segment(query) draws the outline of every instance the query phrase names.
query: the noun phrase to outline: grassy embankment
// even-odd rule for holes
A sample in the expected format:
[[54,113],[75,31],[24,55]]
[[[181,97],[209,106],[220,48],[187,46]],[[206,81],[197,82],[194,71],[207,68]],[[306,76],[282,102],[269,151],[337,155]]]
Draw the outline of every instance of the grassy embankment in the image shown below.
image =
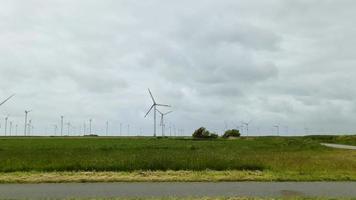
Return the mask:
[[[356,151],[348,150],[333,149],[321,146],[319,142],[325,140],[320,137],[296,137],[292,138],[272,137],[263,137],[259,138],[243,138],[235,140],[196,140],[179,138],[171,139],[137,138],[0,138],[0,182],[70,182],[123,181],[247,181],[251,180],[266,181],[318,181],[322,180],[339,181],[356,180]],[[346,145],[355,143],[356,137],[348,137]]]

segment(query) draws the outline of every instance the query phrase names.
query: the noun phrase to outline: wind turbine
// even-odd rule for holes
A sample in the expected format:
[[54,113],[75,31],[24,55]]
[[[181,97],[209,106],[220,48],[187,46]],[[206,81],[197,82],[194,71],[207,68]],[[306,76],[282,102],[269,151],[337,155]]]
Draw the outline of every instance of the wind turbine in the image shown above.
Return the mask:
[[107,120],[106,122],[106,136],[108,136],[109,126],[109,122]]
[[89,135],[93,134],[92,133],[92,119],[89,119]]
[[120,136],[122,136],[122,123],[120,123]]
[[25,137],[27,133],[27,129],[28,123],[27,124],[28,113],[32,112],[32,110],[25,110],[25,122],[24,131],[24,135]]
[[58,126],[56,124],[52,126],[54,126],[54,136],[57,136],[57,132]]
[[69,121],[67,124],[66,122],[67,128],[67,133],[68,135],[67,136],[71,135],[70,134],[71,123]]
[[251,124],[252,120],[248,121],[250,122],[244,122],[242,121],[241,123],[246,126],[247,136],[249,136],[249,125]]
[[61,119],[61,125],[60,129],[61,133],[61,136],[63,136],[63,129],[64,121],[64,117],[62,114]]
[[160,113],[161,117],[160,125],[162,128],[162,136],[165,136],[165,129],[164,116],[165,116],[173,112],[174,111],[168,111],[170,112],[163,113],[159,110],[158,109],[156,110]]
[[279,126],[278,124],[273,126],[276,128],[277,132],[277,136],[279,136],[280,128],[280,124]]
[[156,116],[157,106],[166,107],[171,107],[170,105],[160,104],[156,103],[156,102],[150,90],[151,89],[148,89],[150,96],[153,102],[153,103],[149,110],[146,114],[145,117],[147,117],[147,116],[151,111],[153,108],[154,112],[153,110],[154,114],[154,137],[156,137]]
[[29,127],[28,132],[29,137],[30,136],[33,130],[32,121],[32,119],[30,119],[28,125],[28,129]]
[[5,131],[4,129],[5,133],[5,137],[7,134],[7,124],[9,116],[7,115],[5,118]]
[[13,135],[12,134],[12,130],[13,122],[11,120],[10,123],[9,136]]

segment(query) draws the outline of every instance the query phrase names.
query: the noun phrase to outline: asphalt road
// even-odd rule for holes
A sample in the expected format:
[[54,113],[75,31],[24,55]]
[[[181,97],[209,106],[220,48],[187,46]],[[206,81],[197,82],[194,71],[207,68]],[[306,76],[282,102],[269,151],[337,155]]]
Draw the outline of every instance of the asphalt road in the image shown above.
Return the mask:
[[224,182],[220,183],[90,183],[68,184],[0,184],[0,198],[25,198],[29,199],[50,198],[92,198],[99,197],[103,198],[122,197],[163,197],[174,196],[178,197],[193,196],[203,197],[208,196],[212,197],[219,196],[267,197],[303,196],[314,197],[314,196],[323,197],[356,197],[356,182],[307,182],[303,183],[287,182],[278,183],[274,182]]
[[356,150],[356,146],[346,145],[337,144],[321,143],[321,145],[333,148],[344,149],[352,150]]

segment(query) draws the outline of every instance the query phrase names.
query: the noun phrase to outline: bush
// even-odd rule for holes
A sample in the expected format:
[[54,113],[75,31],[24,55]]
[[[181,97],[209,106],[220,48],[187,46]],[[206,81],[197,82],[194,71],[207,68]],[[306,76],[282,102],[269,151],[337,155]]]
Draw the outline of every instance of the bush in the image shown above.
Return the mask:
[[210,133],[206,128],[202,127],[198,129],[193,133],[192,137],[193,135],[193,138],[218,138],[218,135],[213,133]]
[[233,129],[231,130],[229,130],[225,131],[224,135],[223,136],[224,138],[235,137],[240,137],[241,135],[239,130]]

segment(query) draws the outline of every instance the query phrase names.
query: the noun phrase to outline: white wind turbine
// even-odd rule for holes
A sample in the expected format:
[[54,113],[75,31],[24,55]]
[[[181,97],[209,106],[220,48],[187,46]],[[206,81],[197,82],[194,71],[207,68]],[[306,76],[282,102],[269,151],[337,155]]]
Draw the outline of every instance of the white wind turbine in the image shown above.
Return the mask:
[[156,110],[160,113],[161,117],[160,125],[162,128],[162,136],[165,136],[165,129],[164,116],[165,116],[173,112],[174,111],[168,111],[170,112],[163,113],[159,110],[158,109]]
[[148,89],[150,96],[153,102],[153,103],[148,112],[146,113],[145,117],[147,117],[147,116],[151,111],[153,108],[154,112],[154,137],[156,137],[156,116],[157,106],[170,107],[172,106],[168,105],[160,104],[156,103],[156,102],[150,90],[151,89]]

